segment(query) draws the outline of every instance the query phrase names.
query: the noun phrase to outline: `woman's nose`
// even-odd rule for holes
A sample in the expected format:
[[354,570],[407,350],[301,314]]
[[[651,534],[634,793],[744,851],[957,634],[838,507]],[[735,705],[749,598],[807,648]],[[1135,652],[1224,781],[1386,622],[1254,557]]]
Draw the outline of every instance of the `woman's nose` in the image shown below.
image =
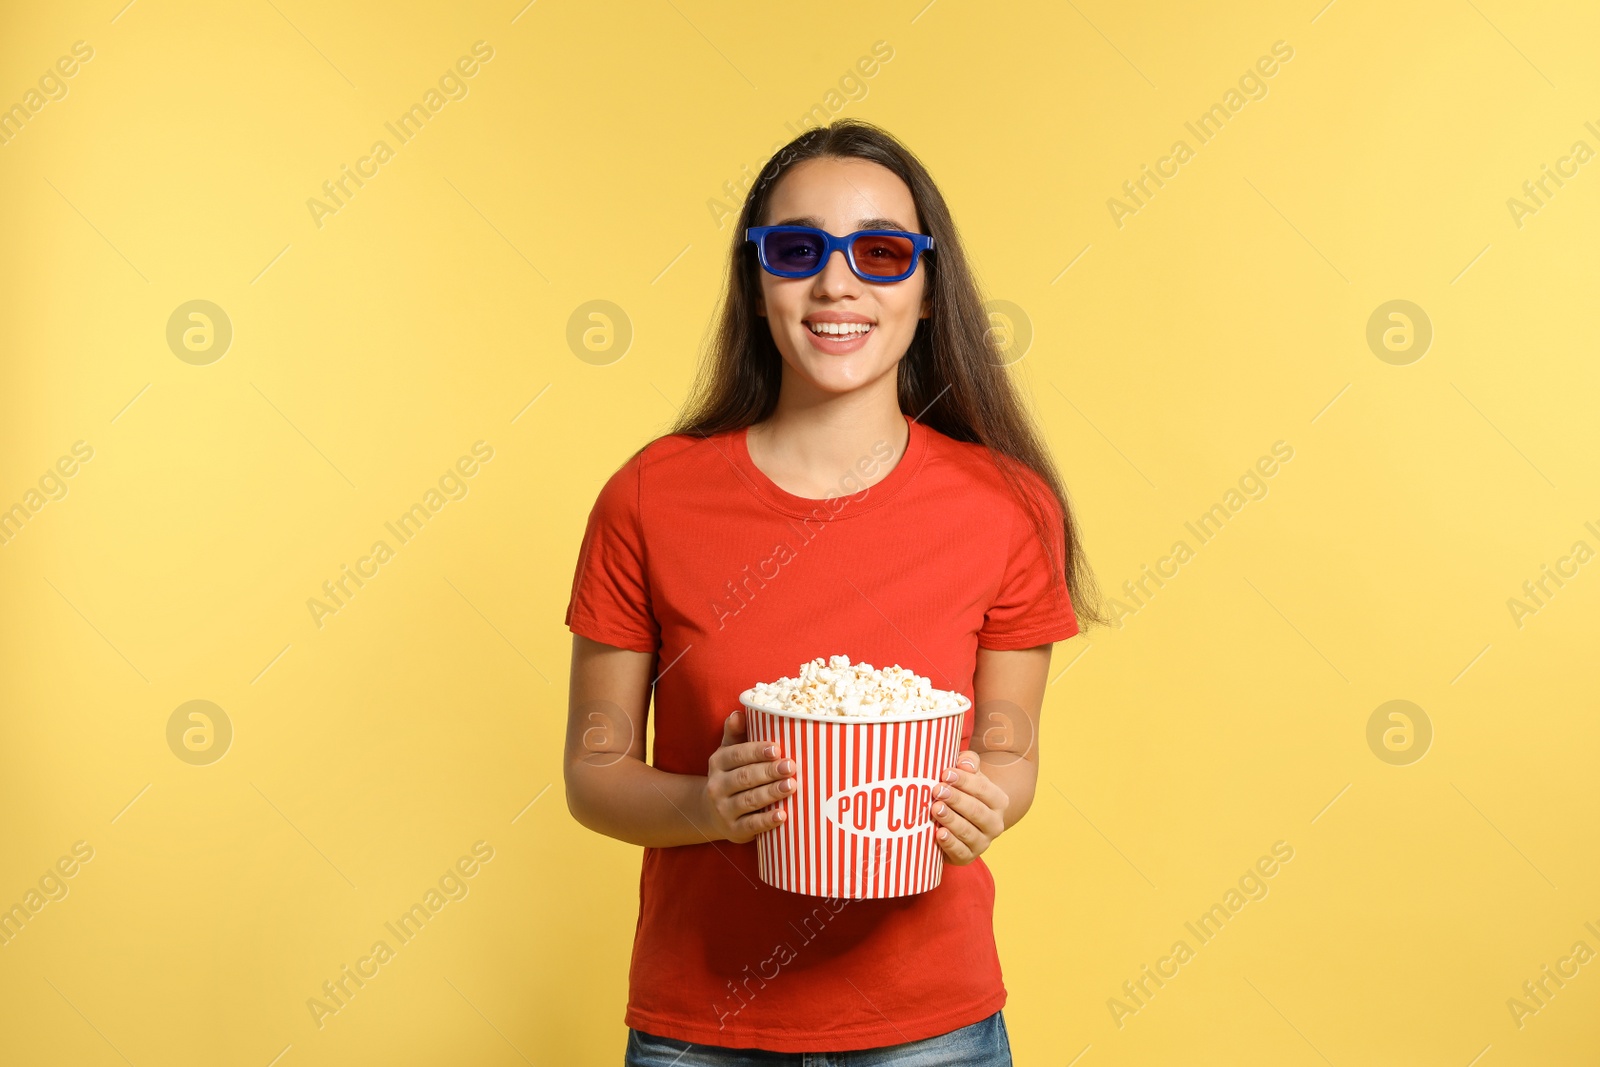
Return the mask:
[[844,251],[835,249],[830,255],[822,270],[817,275],[817,285],[824,291],[833,292],[848,288],[858,281],[850,267]]

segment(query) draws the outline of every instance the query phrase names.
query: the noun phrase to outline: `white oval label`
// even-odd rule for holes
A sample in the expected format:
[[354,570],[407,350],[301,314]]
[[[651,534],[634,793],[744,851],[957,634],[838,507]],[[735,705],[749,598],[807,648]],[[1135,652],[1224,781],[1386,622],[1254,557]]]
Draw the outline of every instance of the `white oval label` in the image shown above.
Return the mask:
[[930,823],[929,809],[933,801],[932,794],[940,783],[931,778],[905,777],[887,779],[844,788],[824,799],[821,807],[824,815],[831,822],[850,833],[871,838],[894,838],[906,836],[926,829]]

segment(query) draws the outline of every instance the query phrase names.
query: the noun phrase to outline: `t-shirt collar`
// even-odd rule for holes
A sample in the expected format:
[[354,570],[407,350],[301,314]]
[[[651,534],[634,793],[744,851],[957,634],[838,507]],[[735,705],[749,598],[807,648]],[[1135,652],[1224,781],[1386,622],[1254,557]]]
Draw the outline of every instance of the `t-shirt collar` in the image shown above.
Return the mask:
[[[908,436],[905,450],[892,470],[883,478],[854,494],[836,493],[833,497],[807,498],[790,493],[780,487],[755,465],[749,454],[747,444],[747,427],[730,431],[730,450],[735,467],[753,493],[776,510],[792,516],[840,519],[854,516],[879,505],[899,491],[915,474],[923,462],[927,452],[927,436],[931,431],[925,425],[902,413],[908,424]],[[869,454],[860,458],[863,463],[880,462],[875,455]]]

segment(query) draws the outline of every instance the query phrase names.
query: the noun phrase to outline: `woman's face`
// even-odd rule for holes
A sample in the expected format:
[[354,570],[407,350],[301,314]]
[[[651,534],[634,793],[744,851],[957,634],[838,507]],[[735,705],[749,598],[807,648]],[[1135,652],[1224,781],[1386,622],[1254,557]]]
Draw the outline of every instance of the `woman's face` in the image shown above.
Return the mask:
[[[768,318],[771,333],[786,365],[785,380],[795,375],[814,391],[831,394],[852,392],[895,372],[912,339],[919,318],[929,317],[931,301],[926,295],[926,270],[923,256],[911,277],[892,283],[864,282],[851,271],[842,251],[832,254],[822,271],[808,278],[783,279],[758,268],[761,286],[756,312]],[[920,223],[909,187],[889,169],[868,160],[823,158],[804,161],[785,174],[772,191],[762,225],[809,225],[841,237],[860,229],[896,229],[920,234]],[[872,324],[864,338],[833,340],[815,335],[809,322],[839,318]]]

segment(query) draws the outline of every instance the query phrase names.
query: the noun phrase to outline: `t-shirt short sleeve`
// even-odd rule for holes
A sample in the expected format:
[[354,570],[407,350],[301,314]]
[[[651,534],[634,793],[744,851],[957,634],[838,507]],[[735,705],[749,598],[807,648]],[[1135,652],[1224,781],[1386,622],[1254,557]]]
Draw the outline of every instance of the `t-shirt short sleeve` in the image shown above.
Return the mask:
[[633,457],[608,479],[602,488],[589,515],[578,558],[565,621],[572,632],[602,643],[639,652],[658,652],[660,645],[660,628],[651,606],[641,516],[641,454]]
[[1060,504],[1043,481],[1029,471],[1024,476],[1027,487],[1046,517],[1052,552],[1048,557],[1029,513],[1019,502],[1013,501],[1008,556],[996,596],[987,611],[977,639],[980,647],[996,650],[1013,650],[1033,647],[1067,639],[1080,631],[1064,579],[1065,534]]

